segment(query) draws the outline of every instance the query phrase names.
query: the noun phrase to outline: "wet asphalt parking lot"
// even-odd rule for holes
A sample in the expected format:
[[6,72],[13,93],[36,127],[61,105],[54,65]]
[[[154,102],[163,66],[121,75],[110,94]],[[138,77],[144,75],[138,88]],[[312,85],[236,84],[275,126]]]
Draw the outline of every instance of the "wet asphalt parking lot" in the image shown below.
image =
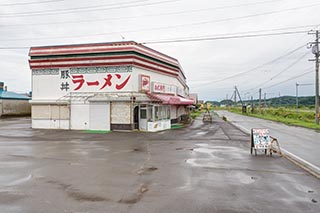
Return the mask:
[[0,212],[61,212],[65,213],[82,212],[245,212],[320,212],[320,180],[311,175],[286,159],[275,155],[267,158],[262,152],[257,156],[250,156],[249,136],[216,116],[212,124],[203,124],[200,118],[194,121],[189,127],[155,133],[135,132],[114,132],[106,134],[94,134],[81,131],[47,130],[32,130],[30,118],[8,118],[0,120]]

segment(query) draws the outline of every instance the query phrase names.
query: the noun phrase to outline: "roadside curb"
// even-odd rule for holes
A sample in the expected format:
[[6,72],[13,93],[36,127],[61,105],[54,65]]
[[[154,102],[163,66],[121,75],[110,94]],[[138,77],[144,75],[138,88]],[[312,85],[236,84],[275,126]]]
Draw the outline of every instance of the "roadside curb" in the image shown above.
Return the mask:
[[[281,151],[283,152],[285,158],[289,160],[295,164],[308,172],[314,176],[320,179],[320,168],[299,157],[290,152],[285,149],[281,147]],[[226,120],[229,122],[234,126],[243,132],[250,135],[250,130],[236,123],[231,120]]]

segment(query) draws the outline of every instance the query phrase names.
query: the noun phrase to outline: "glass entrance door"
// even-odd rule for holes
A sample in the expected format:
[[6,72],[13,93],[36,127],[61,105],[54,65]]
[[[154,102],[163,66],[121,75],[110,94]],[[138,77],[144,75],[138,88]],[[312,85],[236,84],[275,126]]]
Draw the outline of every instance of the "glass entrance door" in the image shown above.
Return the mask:
[[147,115],[148,115],[147,111],[147,107],[145,106],[140,106],[139,117],[139,129],[142,130],[146,131],[147,129],[147,122],[148,120]]

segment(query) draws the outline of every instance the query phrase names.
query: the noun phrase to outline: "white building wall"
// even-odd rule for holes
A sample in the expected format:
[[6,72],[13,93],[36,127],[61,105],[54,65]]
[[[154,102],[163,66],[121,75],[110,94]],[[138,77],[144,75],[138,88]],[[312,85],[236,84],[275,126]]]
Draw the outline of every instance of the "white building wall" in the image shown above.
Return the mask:
[[101,67],[79,68],[75,69],[69,68],[34,70],[32,72],[32,88],[33,94],[32,101],[43,100],[56,100],[70,93],[97,92],[124,92],[137,91],[138,79],[135,79],[133,75],[131,65],[126,67]]
[[181,117],[180,116],[185,114],[185,107],[183,106],[179,106],[177,109],[177,117]]
[[[171,85],[187,90],[181,82],[175,77],[167,75],[163,73],[158,73],[135,67],[124,67],[125,69],[113,70],[109,71],[106,67],[106,72],[100,73],[95,72],[98,68],[92,67],[94,68],[80,68],[75,70],[69,69],[54,69],[36,70],[32,71],[32,88],[33,94],[32,101],[44,100],[47,101],[57,100],[68,94],[72,93],[95,92],[138,92],[140,89],[139,81],[140,75],[145,75],[150,76],[150,81],[160,83]],[[111,86],[110,83],[104,87],[108,75],[110,75]],[[62,78],[64,72],[65,76],[65,72],[69,73],[67,78]],[[87,85],[91,82],[95,82],[98,85]],[[121,84],[125,84],[122,88],[118,88]],[[127,83],[123,83],[128,79]]]
[[130,124],[131,122],[131,103],[129,102],[112,102],[111,105],[111,123],[114,124]]
[[110,130],[110,102],[90,102],[89,107],[89,129],[92,130]]
[[78,130],[88,130],[89,128],[89,104],[87,103],[78,103],[74,102],[72,103],[71,104],[71,111],[70,115],[71,129]]
[[[139,82],[139,78],[141,74],[142,75],[150,76],[150,82],[155,82],[160,83],[177,86],[177,87],[182,88],[184,88],[184,85],[176,78],[172,76],[167,75],[163,73],[158,73],[150,71],[135,67],[133,67],[133,71],[132,76],[133,74],[134,79],[137,79],[136,82]],[[139,91],[139,85],[138,83],[133,87],[134,91]]]
[[69,117],[69,106],[65,105],[53,105],[47,104],[49,105],[33,105],[32,108],[32,128],[45,129],[68,129],[70,128]]
[[177,106],[173,105],[171,105],[170,108],[170,118],[172,119],[176,119],[177,117]]
[[[32,101],[35,103],[42,101],[53,101],[62,100],[63,97],[71,93],[84,93],[89,92],[93,93],[104,92],[140,92],[140,86],[139,82],[142,74],[150,77],[150,82],[154,82],[162,84],[171,85],[181,88],[187,91],[187,88],[175,77],[162,73],[158,73],[135,67],[131,67],[126,70],[121,69],[110,72],[105,68],[108,71],[103,73],[91,72],[98,68],[78,68],[79,73],[71,73],[71,69],[66,69],[44,70],[33,71],[32,80],[33,84],[33,96]],[[70,111],[67,111],[69,116],[63,116],[59,114],[60,118],[56,116],[57,112],[56,109],[49,105],[43,105],[41,110],[37,105],[33,105],[32,128],[51,128],[70,129],[83,130],[90,129],[90,110],[89,103],[85,102],[71,100]],[[133,123],[133,117],[129,102],[113,102],[110,106],[110,124],[129,124]],[[184,107],[171,106],[170,118],[175,119],[184,114]],[[108,85],[102,89],[108,75],[112,75],[111,81],[112,85]],[[89,86],[88,82],[98,82],[99,86]],[[68,71],[69,78],[62,78],[62,73]],[[79,80],[85,80],[80,89],[76,88],[80,86]],[[83,69],[89,71],[83,73]],[[67,88],[61,89],[63,86],[67,86]],[[123,87],[119,88],[122,83]],[[78,78],[80,74],[82,77]],[[150,86],[150,93],[152,89]]]

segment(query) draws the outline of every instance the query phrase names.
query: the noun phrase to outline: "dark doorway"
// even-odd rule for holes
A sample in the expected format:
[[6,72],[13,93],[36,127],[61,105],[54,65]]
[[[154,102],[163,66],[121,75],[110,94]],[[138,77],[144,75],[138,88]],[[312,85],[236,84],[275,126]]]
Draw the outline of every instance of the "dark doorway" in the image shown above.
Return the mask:
[[139,106],[136,106],[134,109],[134,129],[139,129]]

